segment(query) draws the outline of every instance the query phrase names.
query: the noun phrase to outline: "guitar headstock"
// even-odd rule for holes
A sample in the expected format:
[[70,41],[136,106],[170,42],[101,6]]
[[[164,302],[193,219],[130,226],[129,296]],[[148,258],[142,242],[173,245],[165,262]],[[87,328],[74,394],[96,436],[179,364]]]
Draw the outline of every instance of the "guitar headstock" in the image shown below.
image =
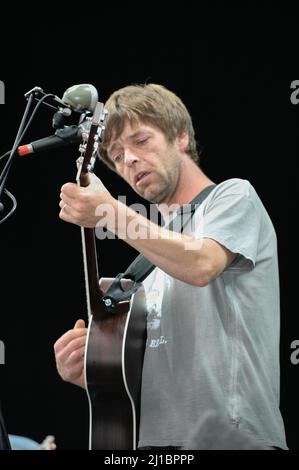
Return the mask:
[[77,183],[81,186],[87,186],[89,183],[88,177],[88,173],[92,170],[96,159],[98,147],[100,142],[102,133],[105,130],[104,123],[107,112],[104,107],[103,103],[97,102],[94,112],[93,117],[87,119],[90,123],[89,129],[83,132],[82,136],[83,140],[79,148],[81,155],[79,156],[83,158],[79,166],[76,178]]

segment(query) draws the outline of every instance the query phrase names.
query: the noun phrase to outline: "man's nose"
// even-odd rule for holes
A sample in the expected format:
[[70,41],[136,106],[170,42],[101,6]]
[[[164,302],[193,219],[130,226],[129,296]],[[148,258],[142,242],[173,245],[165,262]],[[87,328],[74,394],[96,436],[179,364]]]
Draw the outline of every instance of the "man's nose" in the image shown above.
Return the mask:
[[129,150],[128,149],[124,151],[124,161],[127,166],[130,167],[138,161],[138,157]]

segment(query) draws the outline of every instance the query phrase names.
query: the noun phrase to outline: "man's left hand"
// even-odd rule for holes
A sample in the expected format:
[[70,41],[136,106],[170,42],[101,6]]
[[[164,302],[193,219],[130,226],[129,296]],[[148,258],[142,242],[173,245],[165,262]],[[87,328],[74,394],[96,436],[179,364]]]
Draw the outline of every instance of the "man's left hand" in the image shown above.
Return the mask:
[[101,223],[101,214],[103,211],[98,209],[100,205],[109,205],[106,207],[112,207],[115,200],[99,178],[95,174],[91,173],[89,175],[90,184],[85,187],[78,186],[77,184],[71,183],[67,183],[62,186],[60,196],[61,200],[59,204],[61,209],[59,215],[62,220],[82,226],[92,228]]

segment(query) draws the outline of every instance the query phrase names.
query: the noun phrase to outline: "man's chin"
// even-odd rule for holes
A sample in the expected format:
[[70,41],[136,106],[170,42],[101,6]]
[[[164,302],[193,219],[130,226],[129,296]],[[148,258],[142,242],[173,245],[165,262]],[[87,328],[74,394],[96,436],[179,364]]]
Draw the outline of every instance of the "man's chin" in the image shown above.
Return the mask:
[[156,195],[156,194],[151,191],[147,191],[145,190],[143,191],[137,191],[138,194],[144,199],[152,203],[156,203],[157,196]]
[[160,193],[154,193],[150,192],[152,193],[147,193],[141,196],[145,199],[150,202],[154,204],[163,204],[161,203],[165,202],[165,195],[163,195]]
[[155,189],[152,184],[149,184],[149,185],[143,188],[135,188],[136,193],[140,195],[141,197],[150,202],[156,204],[160,204],[164,202],[166,198],[165,192],[162,192],[160,188],[155,190]]

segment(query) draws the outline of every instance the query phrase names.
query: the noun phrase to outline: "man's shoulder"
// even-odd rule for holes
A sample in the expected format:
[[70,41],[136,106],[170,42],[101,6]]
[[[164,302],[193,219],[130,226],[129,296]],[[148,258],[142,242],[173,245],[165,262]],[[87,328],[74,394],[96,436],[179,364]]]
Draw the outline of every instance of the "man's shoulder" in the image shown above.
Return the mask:
[[239,178],[231,178],[217,184],[211,192],[206,199],[204,206],[208,208],[215,203],[217,204],[223,202],[224,205],[230,200],[243,201],[248,203],[252,202],[255,204],[259,198],[253,186],[248,180]]
[[224,181],[218,184],[217,185],[215,189],[214,193],[218,195],[229,194],[234,195],[232,194],[240,195],[249,196],[252,191],[254,191],[254,189],[250,182],[248,180],[239,178],[232,178]]

